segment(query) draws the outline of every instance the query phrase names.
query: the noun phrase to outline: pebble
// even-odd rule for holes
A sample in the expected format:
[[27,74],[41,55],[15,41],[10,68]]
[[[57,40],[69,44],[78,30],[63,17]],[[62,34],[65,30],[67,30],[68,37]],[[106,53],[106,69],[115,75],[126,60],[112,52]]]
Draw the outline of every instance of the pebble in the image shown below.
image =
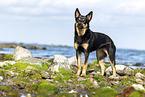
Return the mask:
[[3,79],[2,75],[1,77],[0,75],[0,81],[4,80]]

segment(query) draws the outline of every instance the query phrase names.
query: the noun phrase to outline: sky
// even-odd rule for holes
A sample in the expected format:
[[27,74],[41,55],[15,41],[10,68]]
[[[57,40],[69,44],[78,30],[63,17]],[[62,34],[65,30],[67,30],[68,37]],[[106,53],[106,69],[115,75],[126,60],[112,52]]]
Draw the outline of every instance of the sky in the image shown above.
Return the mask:
[[91,11],[93,11],[93,15],[92,19],[90,23],[90,29],[95,32],[101,32],[106,34],[110,36],[114,42],[117,48],[123,48],[136,49],[145,50],[145,0],[0,0],[0,42],[13,42],[34,43],[47,44],[64,45],[73,46],[74,34],[74,22],[75,24],[74,13],[76,8],[80,8],[79,9],[82,15],[86,15]]

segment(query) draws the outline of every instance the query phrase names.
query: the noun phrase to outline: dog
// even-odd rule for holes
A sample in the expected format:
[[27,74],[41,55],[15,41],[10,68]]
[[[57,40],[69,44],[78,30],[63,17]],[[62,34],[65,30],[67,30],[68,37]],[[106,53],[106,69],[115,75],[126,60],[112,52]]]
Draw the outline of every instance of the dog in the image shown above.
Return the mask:
[[89,22],[91,21],[93,13],[92,11],[90,12],[85,16],[81,15],[78,8],[76,8],[75,13],[75,29],[74,42],[74,46],[76,51],[76,55],[78,67],[77,75],[79,76],[81,72],[81,54],[84,53],[84,55],[85,55],[83,68],[81,76],[86,76],[86,72],[87,68],[89,55],[92,51],[96,51],[97,59],[98,62],[101,68],[101,75],[104,76],[105,70],[104,62],[104,58],[107,56],[110,63],[112,67],[113,71],[113,75],[116,76],[116,72],[115,65],[116,64],[115,60],[115,56],[116,48],[111,38],[108,36],[102,33],[96,32],[91,31],[89,27]]

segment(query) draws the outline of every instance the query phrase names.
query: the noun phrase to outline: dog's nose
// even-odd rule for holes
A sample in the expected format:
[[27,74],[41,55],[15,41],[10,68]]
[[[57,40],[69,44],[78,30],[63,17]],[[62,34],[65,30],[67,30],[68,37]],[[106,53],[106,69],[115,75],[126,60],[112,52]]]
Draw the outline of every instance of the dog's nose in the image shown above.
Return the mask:
[[78,23],[77,27],[80,29],[83,29],[83,27],[82,23]]

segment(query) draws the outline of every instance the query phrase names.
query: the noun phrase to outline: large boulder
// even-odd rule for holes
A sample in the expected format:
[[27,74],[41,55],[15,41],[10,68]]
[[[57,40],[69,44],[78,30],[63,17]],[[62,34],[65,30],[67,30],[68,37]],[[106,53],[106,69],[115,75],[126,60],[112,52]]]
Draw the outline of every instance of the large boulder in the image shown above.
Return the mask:
[[59,69],[64,68],[66,70],[70,70],[71,69],[70,66],[68,59],[64,56],[62,55],[54,55],[54,63],[50,68],[51,71],[54,71],[59,72]]
[[13,55],[14,60],[17,61],[22,60],[24,58],[32,58],[32,55],[30,51],[26,49],[19,46],[17,46]]
[[[131,69],[131,68],[124,65],[115,65],[116,71],[119,75],[134,75],[135,74],[134,70]],[[108,72],[112,72],[112,70],[111,66],[106,69],[106,73],[108,74]]]

